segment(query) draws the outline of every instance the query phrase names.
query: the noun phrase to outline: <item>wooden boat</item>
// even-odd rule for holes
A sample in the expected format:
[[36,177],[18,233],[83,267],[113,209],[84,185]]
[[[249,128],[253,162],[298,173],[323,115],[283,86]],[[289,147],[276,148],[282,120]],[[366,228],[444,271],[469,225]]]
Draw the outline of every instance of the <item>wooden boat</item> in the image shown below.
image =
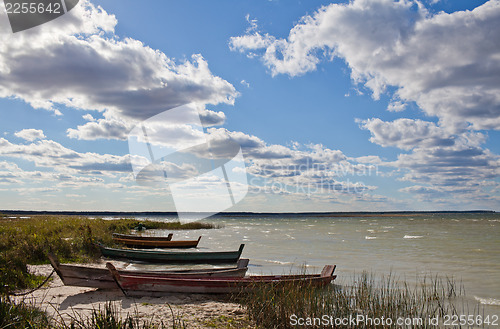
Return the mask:
[[194,277],[190,278],[149,277],[139,275],[119,273],[110,262],[105,265],[110,271],[117,284],[126,296],[159,296],[169,293],[225,293],[242,292],[265,285],[275,285],[289,283],[299,283],[310,284],[316,286],[326,286],[337,277],[333,275],[336,265],[326,265],[320,274],[304,275],[251,276],[238,278],[225,277],[199,278]]
[[202,264],[225,263],[235,263],[240,257],[244,247],[244,243],[240,245],[239,250],[235,251],[210,252],[192,251],[166,251],[150,250],[128,249],[109,248],[97,243],[104,257],[123,259],[134,261],[150,262],[155,263],[197,263]]
[[179,240],[175,241],[167,240],[159,240],[155,237],[148,237],[148,239],[144,239],[146,237],[141,237],[142,239],[137,239],[117,237],[113,236],[113,240],[116,242],[123,243],[128,247],[139,248],[196,248],[201,238],[201,236],[196,240]]
[[[117,289],[118,287],[109,270],[105,268],[98,268],[65,264],[61,264],[55,255],[49,253],[49,259],[52,266],[65,285],[106,289]],[[184,278],[189,277],[244,277],[248,268],[249,259],[239,259],[236,267],[217,268],[209,269],[195,269],[168,271],[132,271],[118,270],[118,273],[125,275],[139,275],[145,277],[180,277]]]
[[123,239],[142,240],[150,240],[152,239],[160,241],[171,241],[173,234],[171,233],[166,237],[157,237],[151,236],[137,235],[125,234],[113,233],[113,239],[117,238],[119,239]]

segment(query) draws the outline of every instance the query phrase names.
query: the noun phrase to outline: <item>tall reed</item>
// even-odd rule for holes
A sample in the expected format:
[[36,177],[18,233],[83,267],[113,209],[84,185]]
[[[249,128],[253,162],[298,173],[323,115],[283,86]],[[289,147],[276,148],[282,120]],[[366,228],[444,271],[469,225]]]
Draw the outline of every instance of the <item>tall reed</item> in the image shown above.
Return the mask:
[[[457,293],[464,291],[451,279],[442,279],[436,276],[419,279],[417,283],[413,284],[397,280],[391,275],[379,278],[367,273],[363,273],[352,278],[352,282],[342,285],[331,285],[326,288],[319,288],[306,284],[295,283],[291,284],[258,287],[244,294],[237,296],[238,300],[247,308],[250,318],[261,328],[295,328],[299,327],[316,328],[379,328],[386,327],[423,328],[434,327],[434,321],[438,316],[440,320],[445,315],[457,314],[457,308],[455,304],[458,300]],[[404,325],[396,326],[397,320]]]

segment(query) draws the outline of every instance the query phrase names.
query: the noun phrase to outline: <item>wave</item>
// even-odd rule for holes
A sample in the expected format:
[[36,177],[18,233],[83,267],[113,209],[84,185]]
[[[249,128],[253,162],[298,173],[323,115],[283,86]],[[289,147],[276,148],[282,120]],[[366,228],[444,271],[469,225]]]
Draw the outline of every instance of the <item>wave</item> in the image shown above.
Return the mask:
[[292,265],[295,263],[291,262],[282,261],[274,260],[264,260],[265,262],[277,264],[282,265]]
[[483,298],[476,296],[474,296],[475,299],[482,304],[489,305],[491,305],[500,306],[500,299],[490,298]]
[[377,237],[367,236],[365,236],[365,238],[366,240],[377,239]]
[[416,239],[423,238],[423,236],[416,236],[406,235],[402,238],[407,239]]

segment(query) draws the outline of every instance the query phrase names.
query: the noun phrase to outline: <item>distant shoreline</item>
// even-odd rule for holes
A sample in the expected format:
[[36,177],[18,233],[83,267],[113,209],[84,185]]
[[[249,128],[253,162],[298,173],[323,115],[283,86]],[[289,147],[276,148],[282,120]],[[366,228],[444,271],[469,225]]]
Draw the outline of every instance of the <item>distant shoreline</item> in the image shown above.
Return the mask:
[[[266,216],[270,217],[275,216],[293,216],[297,217],[306,216],[329,217],[387,217],[391,216],[396,217],[402,217],[435,214],[494,214],[498,212],[490,210],[470,210],[468,211],[397,211],[375,212],[318,212],[282,213],[264,212],[260,213],[254,212],[222,212],[209,217],[237,217]],[[146,216],[177,216],[177,212],[130,212],[108,211],[37,211],[15,210],[0,210],[0,214],[9,215],[61,215],[92,216],[121,216],[125,217]]]

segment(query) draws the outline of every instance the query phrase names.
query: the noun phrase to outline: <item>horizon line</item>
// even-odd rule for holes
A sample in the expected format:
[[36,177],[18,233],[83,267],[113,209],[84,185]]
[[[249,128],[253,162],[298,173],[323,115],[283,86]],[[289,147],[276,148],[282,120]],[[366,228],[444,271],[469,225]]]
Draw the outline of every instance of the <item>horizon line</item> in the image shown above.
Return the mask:
[[[277,215],[300,215],[305,216],[310,215],[321,216],[356,215],[376,215],[421,214],[426,214],[433,213],[437,214],[486,213],[499,213],[494,210],[408,210],[404,210],[402,211],[345,211],[323,212],[253,212],[249,211],[235,212],[221,212],[207,217],[226,216],[237,216],[266,215],[270,216]],[[131,215],[163,215],[176,216],[179,214],[174,211],[50,211],[28,210],[0,210],[0,215],[5,214],[15,215],[17,214],[21,215],[26,214],[35,215],[37,214],[50,215]],[[192,212],[192,214],[202,214],[205,212]]]

